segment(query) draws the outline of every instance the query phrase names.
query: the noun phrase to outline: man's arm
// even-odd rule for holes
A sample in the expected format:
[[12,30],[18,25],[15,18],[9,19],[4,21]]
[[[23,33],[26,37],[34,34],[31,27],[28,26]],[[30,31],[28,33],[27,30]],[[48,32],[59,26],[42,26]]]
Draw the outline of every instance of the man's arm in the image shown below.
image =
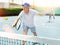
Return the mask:
[[17,19],[13,22],[12,27],[16,27],[15,26],[17,23],[19,19],[20,18],[15,18]]
[[36,15],[40,16],[44,16],[46,14],[42,13],[39,13]]
[[12,27],[15,27],[18,21],[19,21],[22,16],[22,11],[21,11],[18,16],[15,20],[12,25]]

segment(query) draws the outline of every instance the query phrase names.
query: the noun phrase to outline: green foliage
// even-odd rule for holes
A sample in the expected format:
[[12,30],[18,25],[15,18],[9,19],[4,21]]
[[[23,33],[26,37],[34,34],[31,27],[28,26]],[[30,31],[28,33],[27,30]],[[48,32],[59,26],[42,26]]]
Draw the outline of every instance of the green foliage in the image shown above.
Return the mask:
[[12,15],[18,15],[22,10],[22,8],[4,8],[3,10],[5,14]]

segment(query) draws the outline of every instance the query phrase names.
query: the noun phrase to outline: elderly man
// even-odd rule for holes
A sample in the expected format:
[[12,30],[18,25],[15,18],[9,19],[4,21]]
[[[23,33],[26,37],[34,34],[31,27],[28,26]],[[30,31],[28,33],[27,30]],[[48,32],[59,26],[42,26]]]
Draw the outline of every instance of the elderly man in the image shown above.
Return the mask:
[[[30,9],[30,5],[27,3],[25,3],[21,6],[23,6],[23,9],[13,24],[12,26],[13,28],[19,19],[23,20],[23,34],[26,35],[27,35],[28,31],[29,28],[31,31],[34,35],[34,36],[38,36],[37,35],[34,23],[34,16],[36,15],[40,15],[38,12],[32,9]],[[23,45],[25,45],[25,41],[23,41]]]

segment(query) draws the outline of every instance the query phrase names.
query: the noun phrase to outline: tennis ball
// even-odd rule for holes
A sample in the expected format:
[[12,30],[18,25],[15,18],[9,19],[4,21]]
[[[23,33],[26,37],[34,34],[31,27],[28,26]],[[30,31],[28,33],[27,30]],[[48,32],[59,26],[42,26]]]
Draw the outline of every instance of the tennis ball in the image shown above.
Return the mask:
[[7,16],[6,18],[5,16],[4,20],[8,20]]

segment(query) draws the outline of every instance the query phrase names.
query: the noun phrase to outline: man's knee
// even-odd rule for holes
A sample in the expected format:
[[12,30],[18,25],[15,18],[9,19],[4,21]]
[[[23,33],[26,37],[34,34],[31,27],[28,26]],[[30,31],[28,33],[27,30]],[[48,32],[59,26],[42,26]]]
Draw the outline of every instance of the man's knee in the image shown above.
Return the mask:
[[23,30],[23,34],[26,35],[27,35],[28,30]]
[[37,36],[37,33],[35,32],[33,32],[34,36]]

